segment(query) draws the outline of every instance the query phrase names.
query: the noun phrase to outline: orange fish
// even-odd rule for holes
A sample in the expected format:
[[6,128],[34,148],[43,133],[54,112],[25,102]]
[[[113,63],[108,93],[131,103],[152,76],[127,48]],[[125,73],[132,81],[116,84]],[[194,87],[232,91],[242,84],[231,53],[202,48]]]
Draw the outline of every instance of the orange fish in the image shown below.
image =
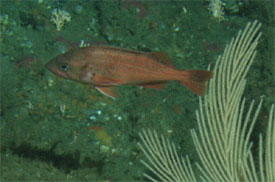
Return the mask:
[[170,60],[166,55],[160,52],[156,52],[148,53],[112,47],[91,46],[89,47],[79,48],[58,56],[45,65],[49,70],[58,75],[65,78],[85,83],[93,84],[99,91],[108,96],[115,98],[116,96],[115,86],[126,84],[134,84],[150,88],[160,89],[164,87],[166,82],[173,80],[178,81],[198,95],[204,95],[206,90],[206,83],[212,76],[212,72],[201,70],[180,70],[175,68],[169,64]]

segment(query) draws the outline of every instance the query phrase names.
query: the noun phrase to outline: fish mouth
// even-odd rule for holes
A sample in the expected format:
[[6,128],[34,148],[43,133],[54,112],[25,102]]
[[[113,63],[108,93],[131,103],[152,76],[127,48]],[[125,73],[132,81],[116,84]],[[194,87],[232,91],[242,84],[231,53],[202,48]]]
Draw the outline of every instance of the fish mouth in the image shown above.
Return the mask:
[[56,69],[53,63],[53,61],[49,61],[51,62],[46,63],[45,67],[49,70],[54,73],[56,72]]
[[45,67],[49,70],[51,70],[51,66],[50,62],[49,62],[45,64]]
[[50,71],[56,75],[60,76],[64,78],[67,78],[67,74],[60,70],[57,66],[55,62],[55,60],[53,60],[45,64],[45,67]]

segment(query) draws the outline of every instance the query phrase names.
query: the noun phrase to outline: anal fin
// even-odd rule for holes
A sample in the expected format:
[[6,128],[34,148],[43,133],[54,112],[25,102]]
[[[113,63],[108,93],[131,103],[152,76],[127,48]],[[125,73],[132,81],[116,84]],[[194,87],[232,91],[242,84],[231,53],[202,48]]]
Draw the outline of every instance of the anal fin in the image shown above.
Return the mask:
[[147,88],[162,89],[166,86],[166,82],[162,83],[152,84],[141,84],[140,86],[146,87]]

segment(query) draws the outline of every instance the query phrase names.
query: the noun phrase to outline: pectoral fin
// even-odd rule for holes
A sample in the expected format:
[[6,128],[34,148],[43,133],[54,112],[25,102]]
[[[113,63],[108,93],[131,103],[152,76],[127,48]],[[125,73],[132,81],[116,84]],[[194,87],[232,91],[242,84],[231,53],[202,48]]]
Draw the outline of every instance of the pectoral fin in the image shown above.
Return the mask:
[[114,79],[110,77],[103,76],[100,74],[98,74],[94,76],[93,80],[93,84],[96,85],[117,85],[119,84],[119,80]]
[[111,99],[115,99],[117,95],[115,86],[103,87],[98,87],[97,85],[96,89],[98,90],[103,94],[107,96],[113,98]]

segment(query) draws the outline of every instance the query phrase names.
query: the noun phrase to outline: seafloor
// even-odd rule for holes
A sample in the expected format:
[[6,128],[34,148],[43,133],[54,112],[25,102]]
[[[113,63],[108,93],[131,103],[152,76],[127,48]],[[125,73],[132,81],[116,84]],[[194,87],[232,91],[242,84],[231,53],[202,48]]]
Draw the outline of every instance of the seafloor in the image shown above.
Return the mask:
[[[161,90],[143,88],[133,85],[122,85],[117,88],[121,94],[116,100],[107,97],[98,92],[93,86],[61,78],[46,69],[45,64],[55,56],[80,46],[95,45],[106,45],[147,52],[159,51],[167,53],[177,69],[207,69],[209,64],[212,69],[219,55],[222,55],[226,44],[250,21],[257,20],[262,23],[262,34],[257,51],[257,55],[247,77],[247,85],[244,96],[250,101],[254,99],[257,103],[263,97],[264,103],[252,137],[257,147],[258,135],[266,129],[269,108],[274,101],[274,62],[275,58],[274,35],[274,1],[257,1],[243,0],[223,1],[223,14],[218,18],[209,9],[209,0],[156,1],[114,0],[105,1],[35,0],[31,1],[19,0],[1,0],[0,23],[0,60],[1,94],[0,103],[1,160],[0,181],[144,181],[143,173],[150,173],[140,161],[147,159],[137,146],[140,141],[138,134],[143,127],[153,129],[173,141],[177,147],[178,152],[184,156],[188,154],[192,161],[198,161],[191,135],[189,129],[197,127],[195,112],[198,108],[198,96],[192,93],[178,82],[171,81]],[[65,21],[57,27],[52,21],[55,9],[70,17],[70,21]]]

